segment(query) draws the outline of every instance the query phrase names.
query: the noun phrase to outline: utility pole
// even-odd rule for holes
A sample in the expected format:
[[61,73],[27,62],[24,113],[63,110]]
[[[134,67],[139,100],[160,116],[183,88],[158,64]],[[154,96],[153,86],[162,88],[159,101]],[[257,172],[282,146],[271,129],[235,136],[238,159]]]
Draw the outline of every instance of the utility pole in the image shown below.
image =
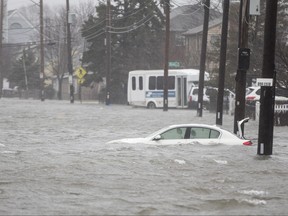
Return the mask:
[[[234,122],[234,133],[237,134],[238,130],[237,122],[245,118],[245,108],[246,80],[246,76],[249,66],[250,50],[246,47],[248,47],[248,38],[249,6],[249,0],[240,0],[239,24],[238,49],[238,67],[236,77],[235,79],[236,83],[235,93],[236,93],[235,107]],[[244,124],[242,130],[244,135]]]
[[275,92],[276,71],[275,70],[275,52],[276,32],[277,10],[277,0],[266,0],[266,15],[265,19],[264,42],[263,60],[262,71],[262,77],[267,78],[273,80],[272,86],[261,86],[260,109],[259,123],[258,142],[258,146],[257,155],[272,155],[273,145],[273,138],[274,116]]
[[107,60],[106,67],[106,105],[110,105],[110,90],[111,64],[111,35],[109,31],[111,26],[111,4],[110,0],[107,0],[106,13],[106,37],[105,41],[106,49],[106,56]]
[[1,0],[1,9],[0,13],[1,11],[0,20],[0,38],[1,36],[0,41],[0,98],[2,98],[3,80],[3,75],[4,77],[3,70],[3,64],[2,66],[3,62],[2,60],[3,52],[3,32],[4,10],[4,0]]
[[206,60],[207,40],[208,32],[209,18],[210,4],[210,0],[204,0],[204,14],[203,33],[202,38],[201,57],[200,61],[199,80],[198,100],[198,102],[197,113],[198,117],[202,117],[203,105],[203,90],[204,86],[205,66]]
[[218,125],[222,125],[223,121],[223,103],[224,91],[225,79],[226,61],[227,41],[228,29],[229,9],[229,4],[230,0],[223,0],[223,8],[222,29],[221,43],[220,54],[219,74],[218,83],[218,90],[217,103],[216,120],[216,124]]
[[74,93],[73,76],[73,71],[72,56],[71,39],[71,33],[70,26],[72,21],[70,18],[69,0],[66,0],[66,8],[67,12],[66,16],[67,28],[67,47],[68,65],[69,76],[70,94],[70,103],[74,103]]
[[169,52],[170,34],[170,0],[165,0],[165,6],[164,4],[165,14],[165,18],[166,16],[165,23],[165,53],[164,68],[164,72],[163,89],[163,111],[168,111],[168,78],[169,56]]
[[28,80],[27,75],[26,60],[26,55],[25,48],[23,48],[23,56],[22,63],[24,72],[25,84],[26,94],[28,97]]
[[43,17],[43,0],[40,0],[40,85],[41,97],[40,95],[41,101],[43,101],[45,100],[44,89],[44,56],[44,45],[43,40],[44,34]]

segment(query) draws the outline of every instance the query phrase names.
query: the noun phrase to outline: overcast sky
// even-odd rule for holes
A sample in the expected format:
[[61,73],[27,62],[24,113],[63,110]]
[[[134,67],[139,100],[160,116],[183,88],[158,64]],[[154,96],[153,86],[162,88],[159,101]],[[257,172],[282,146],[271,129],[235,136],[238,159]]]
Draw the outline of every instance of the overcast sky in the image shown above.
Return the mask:
[[[39,3],[39,0],[8,0],[8,10],[10,10],[18,8],[22,6],[26,6],[32,4],[33,4],[33,2]],[[47,4],[50,6],[65,5],[66,5],[66,0],[43,0],[44,5]],[[177,4],[175,5],[181,5],[185,4],[192,3],[192,4],[200,0],[170,0],[171,4],[173,2]],[[75,4],[77,4],[78,2],[89,1],[87,0],[69,0],[70,4],[70,5]],[[96,5],[97,0],[94,0]]]
[[[8,10],[10,10],[18,8],[22,6],[25,6],[33,4],[33,2],[39,3],[41,1],[37,0],[8,0]],[[43,0],[44,5],[47,4],[50,6],[65,5],[66,5],[66,0]],[[80,1],[82,2],[87,0],[69,0],[70,5],[77,3]]]

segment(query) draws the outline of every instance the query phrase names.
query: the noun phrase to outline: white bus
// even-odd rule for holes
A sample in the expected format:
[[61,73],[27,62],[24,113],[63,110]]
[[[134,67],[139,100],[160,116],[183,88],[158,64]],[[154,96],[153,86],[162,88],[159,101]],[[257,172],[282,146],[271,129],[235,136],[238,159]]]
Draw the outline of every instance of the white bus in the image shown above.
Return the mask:
[[[164,70],[137,70],[129,72],[127,91],[128,104],[134,106],[138,106],[150,108],[159,108],[163,107],[163,90]],[[188,96],[188,92],[192,85],[197,85],[199,80],[199,69],[169,69],[168,74],[168,107],[173,108],[187,108],[188,106],[187,102]],[[205,74],[204,79],[207,80],[209,79],[209,75],[206,71]]]

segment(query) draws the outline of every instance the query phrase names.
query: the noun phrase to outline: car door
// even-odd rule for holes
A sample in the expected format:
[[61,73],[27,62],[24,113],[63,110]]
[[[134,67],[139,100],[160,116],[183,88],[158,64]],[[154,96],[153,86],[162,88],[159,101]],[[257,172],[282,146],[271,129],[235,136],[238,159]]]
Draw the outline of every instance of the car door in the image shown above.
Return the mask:
[[203,145],[212,145],[219,144],[220,142],[220,138],[219,140],[220,134],[221,133],[217,130],[211,128],[205,127],[191,127],[190,130],[190,135],[189,139],[191,143],[197,143]]
[[186,144],[190,142],[189,138],[190,134],[187,134],[191,132],[190,131],[188,127],[176,127],[163,132],[155,137],[153,142],[155,142],[155,144],[164,145],[169,145],[182,144]]

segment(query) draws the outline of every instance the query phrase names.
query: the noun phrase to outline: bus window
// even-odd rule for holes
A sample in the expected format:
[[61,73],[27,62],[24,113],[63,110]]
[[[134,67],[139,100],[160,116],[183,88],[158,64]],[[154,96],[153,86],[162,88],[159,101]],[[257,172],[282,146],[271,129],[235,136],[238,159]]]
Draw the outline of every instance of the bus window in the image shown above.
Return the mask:
[[134,77],[132,77],[132,90],[136,90],[136,78]]
[[164,79],[163,81],[163,76],[158,76],[157,79],[157,89],[159,90],[163,90],[163,83]]
[[156,88],[156,77],[154,76],[150,76],[149,79],[149,90],[155,90]]
[[143,77],[141,75],[139,78],[139,90],[143,90]]
[[[164,77],[162,76],[158,76],[157,79],[157,89],[159,90],[163,90],[164,88]],[[175,76],[168,76],[168,89],[175,89]]]
[[175,76],[169,76],[168,79],[168,89],[175,89]]

